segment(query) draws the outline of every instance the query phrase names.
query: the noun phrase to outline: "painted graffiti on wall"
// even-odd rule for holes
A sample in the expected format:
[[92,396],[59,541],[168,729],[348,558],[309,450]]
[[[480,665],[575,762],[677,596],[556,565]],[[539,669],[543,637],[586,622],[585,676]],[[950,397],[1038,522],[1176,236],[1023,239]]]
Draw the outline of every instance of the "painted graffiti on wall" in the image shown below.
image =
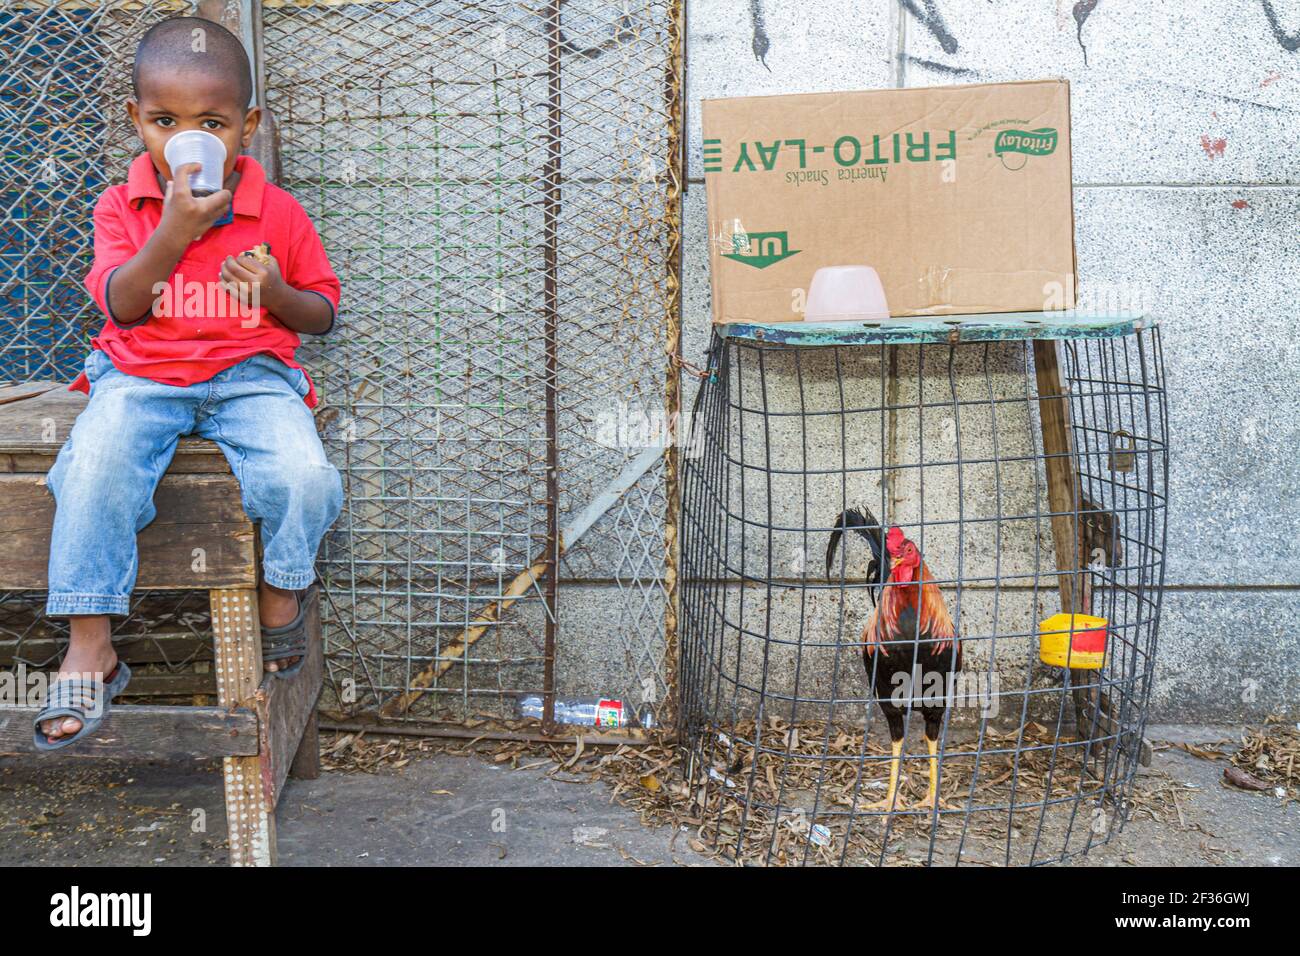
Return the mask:
[[1274,8],[1273,0],[1259,0],[1262,4],[1270,28],[1275,39],[1283,49],[1289,52],[1297,52],[1300,48],[1300,28],[1288,34],[1284,29]]
[[914,0],[900,0],[901,6],[917,20],[926,27],[940,45],[944,52],[950,55],[958,51],[958,42],[946,25],[937,5],[937,0],[923,0],[925,11],[921,11]]
[[[939,0],[898,0],[900,8],[923,26],[939,45],[945,54],[952,55],[958,52],[961,44],[947,24],[939,5]],[[763,0],[746,0],[751,22],[751,47],[756,60],[771,72],[767,57],[772,48],[772,40],[767,28]],[[1269,29],[1276,42],[1287,52],[1297,52],[1300,48],[1300,25],[1289,32],[1278,14],[1274,0],[1258,0]],[[1075,23],[1076,38],[1083,57],[1085,67],[1089,66],[1087,46],[1084,41],[1084,29],[1087,22],[1100,5],[1100,0],[1077,0],[1069,11]],[[950,75],[972,74],[978,72],[961,66],[908,56],[907,61]]]
[[1083,40],[1083,28],[1086,21],[1098,4],[1098,0],[1080,0],[1073,5],[1072,14],[1076,24],[1076,35],[1078,44],[1083,54],[1084,66],[1088,66],[1087,50]]
[[756,60],[762,63],[764,67],[771,71],[770,67],[766,61],[766,56],[770,48],[770,42],[766,29],[762,0],[749,0],[750,11],[752,26],[752,49]]

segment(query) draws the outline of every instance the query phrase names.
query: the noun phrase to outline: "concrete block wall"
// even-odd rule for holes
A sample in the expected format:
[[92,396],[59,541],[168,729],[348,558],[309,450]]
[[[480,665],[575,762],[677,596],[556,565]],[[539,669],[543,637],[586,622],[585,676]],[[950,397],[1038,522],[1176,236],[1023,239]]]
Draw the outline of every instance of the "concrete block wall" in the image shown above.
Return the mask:
[[827,0],[799,5],[766,0],[689,0],[687,39],[688,188],[685,201],[684,356],[698,363],[708,339],[710,314],[705,203],[700,156],[699,103],[704,98],[1065,77],[1071,81],[1076,234],[1082,306],[1143,308],[1161,322],[1166,365],[1171,443],[1169,530],[1165,595],[1152,706],[1153,720],[1244,720],[1300,711],[1300,546],[1300,348],[1293,318],[1300,295],[1300,149],[1300,4],[1291,0],[1211,0],[1193,5],[1155,0],[980,2],[973,0]]

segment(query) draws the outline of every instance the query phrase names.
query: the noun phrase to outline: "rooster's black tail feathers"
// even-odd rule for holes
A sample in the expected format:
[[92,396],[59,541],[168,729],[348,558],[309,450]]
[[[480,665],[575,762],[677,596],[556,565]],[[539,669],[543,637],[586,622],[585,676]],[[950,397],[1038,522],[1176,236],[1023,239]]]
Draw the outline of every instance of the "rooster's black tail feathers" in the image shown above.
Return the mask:
[[832,579],[832,569],[840,539],[844,531],[851,530],[857,532],[869,542],[873,557],[868,566],[867,575],[869,583],[876,584],[881,583],[881,572],[884,565],[884,545],[883,532],[877,520],[870,510],[864,507],[860,510],[852,508],[846,510],[837,517],[829,538],[826,555],[826,574],[828,581]]

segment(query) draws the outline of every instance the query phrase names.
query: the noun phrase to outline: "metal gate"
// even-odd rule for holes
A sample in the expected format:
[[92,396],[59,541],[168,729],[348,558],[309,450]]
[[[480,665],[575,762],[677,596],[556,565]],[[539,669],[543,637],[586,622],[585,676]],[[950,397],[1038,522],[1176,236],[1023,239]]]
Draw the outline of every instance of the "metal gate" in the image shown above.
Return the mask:
[[[320,551],[328,669],[324,708],[342,714],[421,722],[511,718],[522,693],[618,695],[663,722],[673,659],[672,571],[674,450],[656,448],[676,414],[679,289],[682,13],[679,0],[588,0],[354,3],[269,1],[245,6],[259,25],[265,100],[280,132],[281,182],[311,214],[345,290],[335,330],[299,351],[322,395],[317,418],[328,453],[345,476],[346,508]],[[193,12],[193,3],[0,0],[4,136],[0,255],[0,379],[72,378],[101,319],[80,286],[91,257],[90,211],[100,190],[119,181],[140,147],[122,111],[135,42],[163,16]]]

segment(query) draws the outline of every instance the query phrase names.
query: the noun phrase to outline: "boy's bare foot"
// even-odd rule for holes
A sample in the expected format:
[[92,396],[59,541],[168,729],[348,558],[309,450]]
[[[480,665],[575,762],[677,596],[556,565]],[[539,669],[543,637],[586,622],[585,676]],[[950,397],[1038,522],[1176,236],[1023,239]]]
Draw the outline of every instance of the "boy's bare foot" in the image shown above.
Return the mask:
[[[274,587],[263,581],[259,583],[259,617],[262,627],[279,627],[291,623],[298,614],[298,599],[297,592]],[[276,661],[264,662],[264,671],[271,672],[290,668],[302,658],[292,657]]]
[[[70,618],[71,637],[68,650],[60,666],[57,679],[71,678],[93,674],[101,674],[105,680],[117,665],[117,657],[112,647],[110,620],[107,615],[75,616]],[[42,722],[42,731],[51,742],[76,734],[82,728],[82,721],[72,717],[60,717]]]

